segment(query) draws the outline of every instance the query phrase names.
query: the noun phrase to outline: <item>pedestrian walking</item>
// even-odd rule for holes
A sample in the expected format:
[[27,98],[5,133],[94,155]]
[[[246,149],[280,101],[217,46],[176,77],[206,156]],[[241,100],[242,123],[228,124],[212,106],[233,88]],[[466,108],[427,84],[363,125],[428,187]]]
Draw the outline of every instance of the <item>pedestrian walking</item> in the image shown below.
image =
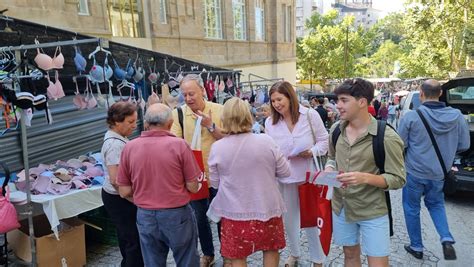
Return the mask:
[[459,110],[445,106],[445,103],[439,101],[442,91],[439,81],[430,79],[420,85],[420,98],[422,105],[415,111],[408,111],[401,119],[397,129],[405,144],[406,152],[405,159],[407,171],[407,185],[403,190],[403,207],[407,229],[410,239],[410,244],[405,246],[406,251],[420,260],[423,256],[423,247],[420,218],[420,203],[423,196],[425,205],[429,212],[440,238],[445,260],[456,260],[456,254],[453,246],[455,240],[449,229],[445,208],[443,188],[446,181],[445,172],[450,170],[455,158],[455,154],[470,149],[470,136],[468,124]]
[[[379,168],[374,153],[373,138],[378,137],[380,124],[368,111],[368,106],[374,96],[374,88],[371,82],[361,79],[351,79],[344,82],[333,91],[338,98],[337,107],[340,114],[340,122],[334,125],[330,131],[330,143],[328,157],[325,170],[343,172],[336,177],[344,186],[340,188],[334,188],[334,194],[332,199],[333,219],[333,240],[336,245],[343,246],[345,266],[361,266],[360,249],[367,257],[369,266],[388,266],[390,250],[390,226],[385,191],[400,188],[405,184],[405,175],[403,159],[403,142],[393,129],[387,126],[383,132],[383,142],[385,159],[383,164],[384,172]],[[337,129],[341,136],[333,141],[333,135]]]

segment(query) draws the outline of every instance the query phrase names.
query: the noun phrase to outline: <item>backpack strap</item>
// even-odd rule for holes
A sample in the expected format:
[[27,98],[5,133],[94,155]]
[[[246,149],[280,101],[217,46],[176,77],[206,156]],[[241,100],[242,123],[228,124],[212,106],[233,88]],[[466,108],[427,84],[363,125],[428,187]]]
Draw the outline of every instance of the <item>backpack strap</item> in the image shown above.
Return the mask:
[[178,119],[182,132],[182,137],[184,140],[184,135],[183,118],[183,111],[181,107],[177,107]]
[[380,174],[385,173],[384,165],[385,163],[385,158],[384,139],[386,124],[387,126],[386,121],[382,120],[377,120],[377,135],[373,137],[372,142],[373,153],[376,165],[379,170]]
[[339,125],[339,123],[334,129],[332,133],[332,144],[334,148],[335,151],[336,149],[336,145],[339,137],[341,133],[341,131]]
[[[386,173],[384,168],[385,162],[385,155],[384,140],[385,130],[387,125],[393,129],[391,125],[386,123],[386,121],[382,120],[377,120],[377,135],[373,137],[372,143],[374,158],[375,162],[380,174]],[[388,212],[389,222],[389,230],[390,236],[394,236],[393,224],[393,220],[391,203],[390,194],[388,190],[385,193],[385,198]]]

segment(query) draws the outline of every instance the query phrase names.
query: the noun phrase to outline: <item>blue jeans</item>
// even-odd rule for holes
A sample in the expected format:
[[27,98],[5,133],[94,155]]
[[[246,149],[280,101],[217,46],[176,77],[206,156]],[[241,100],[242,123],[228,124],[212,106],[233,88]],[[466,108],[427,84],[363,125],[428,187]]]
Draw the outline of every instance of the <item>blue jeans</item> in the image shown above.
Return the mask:
[[407,229],[410,239],[410,246],[413,250],[423,252],[423,246],[421,232],[420,213],[421,205],[420,205],[422,196],[424,193],[424,201],[437,231],[440,236],[440,241],[442,242],[447,241],[454,242],[454,239],[450,233],[444,204],[444,194],[443,190],[444,182],[443,180],[436,180],[416,178],[408,173],[407,176],[407,182],[403,190],[403,195],[402,199],[405,218]]
[[214,247],[213,242],[212,233],[209,221],[206,213],[209,207],[209,199],[202,199],[200,200],[196,200],[190,202],[192,208],[193,208],[197,221],[199,240],[203,254],[206,256],[214,256]]
[[170,247],[177,266],[199,266],[199,254],[197,248],[197,233],[196,220],[193,212],[190,206],[186,206],[172,209],[150,210],[138,208],[137,215],[137,224],[145,266],[158,266],[156,267],[166,266],[167,257]]

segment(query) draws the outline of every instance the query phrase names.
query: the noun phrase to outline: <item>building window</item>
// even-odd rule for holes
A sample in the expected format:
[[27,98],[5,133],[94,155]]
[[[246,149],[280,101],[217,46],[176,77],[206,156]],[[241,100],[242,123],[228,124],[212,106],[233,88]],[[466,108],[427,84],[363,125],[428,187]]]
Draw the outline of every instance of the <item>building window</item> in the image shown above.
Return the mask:
[[112,36],[129,37],[144,37],[143,16],[143,9],[141,5],[142,1],[136,0],[107,0],[107,4],[110,26],[112,30]]
[[245,4],[245,0],[233,0],[232,4],[233,8],[234,26],[234,39],[237,40],[246,40],[246,19]]
[[264,41],[265,39],[265,21],[264,4],[265,6],[264,0],[256,0],[255,5],[255,35],[256,33],[255,39],[258,41]]
[[222,35],[221,4],[221,0],[204,0],[205,26],[204,24],[205,30],[205,37],[210,38],[222,39]]
[[160,20],[161,24],[167,24],[167,9],[166,0],[160,0]]
[[292,20],[292,10],[291,6],[287,6],[283,4],[282,6],[283,16],[283,25],[282,29],[283,29],[284,42],[291,42],[291,38]]
[[88,7],[88,1],[86,0],[79,0],[78,3],[78,14],[81,15],[90,15]]

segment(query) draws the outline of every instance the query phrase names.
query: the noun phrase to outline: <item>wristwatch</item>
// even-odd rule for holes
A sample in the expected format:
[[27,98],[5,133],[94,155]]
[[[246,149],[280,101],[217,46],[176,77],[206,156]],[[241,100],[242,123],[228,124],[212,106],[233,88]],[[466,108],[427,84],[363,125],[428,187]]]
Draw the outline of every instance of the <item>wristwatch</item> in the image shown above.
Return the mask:
[[212,133],[214,132],[216,128],[215,123],[211,123],[213,124],[209,127],[206,127],[209,132]]

